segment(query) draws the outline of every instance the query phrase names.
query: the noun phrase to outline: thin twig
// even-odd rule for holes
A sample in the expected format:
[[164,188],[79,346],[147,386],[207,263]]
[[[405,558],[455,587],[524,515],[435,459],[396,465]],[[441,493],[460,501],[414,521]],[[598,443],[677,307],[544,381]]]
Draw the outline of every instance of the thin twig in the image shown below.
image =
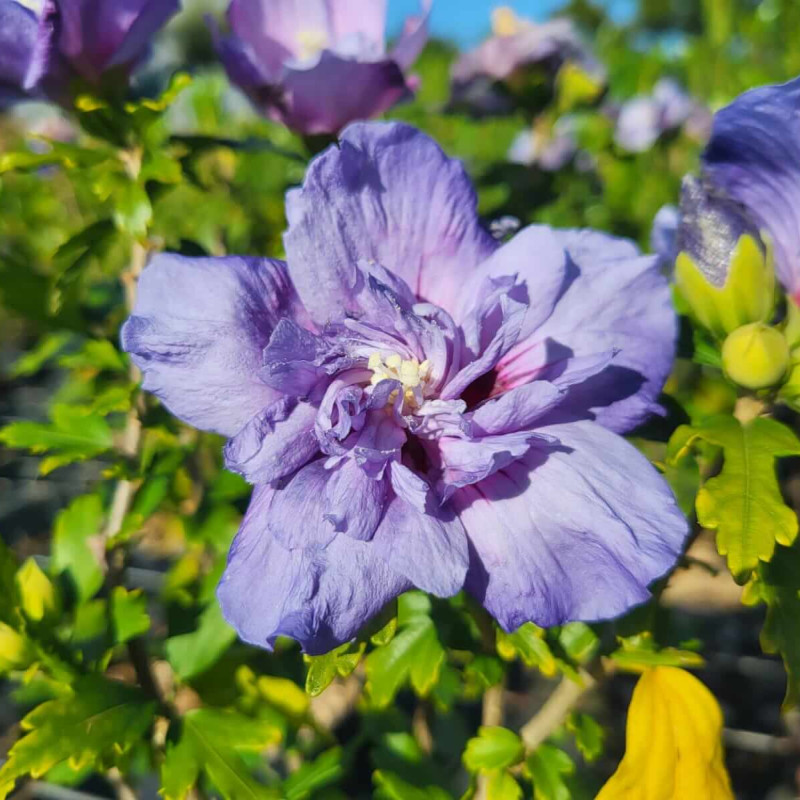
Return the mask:
[[536,714],[521,728],[520,735],[528,752],[533,751],[538,747],[563,724],[571,711],[583,696],[597,684],[596,679],[585,670],[580,670],[581,683],[579,683],[570,678],[564,677]]

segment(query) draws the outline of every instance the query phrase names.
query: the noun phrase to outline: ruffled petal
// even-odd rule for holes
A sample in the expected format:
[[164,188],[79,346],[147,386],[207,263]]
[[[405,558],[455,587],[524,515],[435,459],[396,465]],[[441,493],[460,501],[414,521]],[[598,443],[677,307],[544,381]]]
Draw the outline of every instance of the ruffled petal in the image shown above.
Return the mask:
[[407,578],[418,588],[441,597],[449,597],[460,591],[463,587],[469,561],[466,536],[462,524],[449,510],[437,507],[432,499],[424,513],[399,497],[394,497],[386,506],[382,522],[375,532],[370,545],[378,556],[394,570]]
[[317,412],[317,406],[309,402],[298,401],[294,398],[281,397],[253,417],[238,433],[229,440],[224,449],[225,464],[228,469],[241,475],[252,484],[269,483],[291,474],[305,464],[319,452],[320,446],[314,428]]
[[288,230],[284,239],[292,279],[316,322],[323,323],[340,318],[344,312],[359,310],[355,296],[359,262],[376,262],[403,279],[417,296],[451,311],[463,291],[464,278],[497,247],[478,220],[475,193],[461,163],[446,156],[431,138],[403,123],[357,123],[344,130],[339,147],[331,147],[311,163],[303,187],[287,195]]
[[373,551],[371,543],[358,541],[348,536],[337,535],[325,549],[286,549],[277,542],[267,529],[268,510],[275,490],[265,485],[255,488],[249,509],[231,549],[227,567],[218,588],[218,596],[225,618],[246,642],[271,649],[277,637],[283,635],[295,638],[310,655],[322,654],[353,638],[362,626],[396,596],[413,586]]
[[800,78],[785,84],[758,88],[745,93],[715,115],[711,139],[703,156],[704,171],[716,188],[745,207],[755,222],[769,233],[774,248],[776,269],[779,279],[795,297],[800,297]]
[[329,22],[334,39],[341,40],[347,37],[363,36],[368,42],[383,46],[386,24],[387,0],[326,0]]
[[451,502],[464,525],[471,544],[471,563],[466,587],[509,632],[529,620],[545,627],[576,620],[593,621],[615,617],[648,598],[647,585],[668,571],[677,559],[689,528],[666,482],[634,447],[592,421],[542,427],[539,432],[556,437],[560,443],[557,447],[533,447],[526,457],[478,484],[456,491]]
[[303,320],[304,314],[281,261],[253,258],[188,258],[173,254],[157,255],[141,275],[134,313],[121,330],[122,345],[144,374],[143,388],[156,394],[174,414],[192,426],[230,436],[239,432],[249,420],[277,399],[278,393],[258,379],[262,352],[279,317],[290,316]]
[[561,419],[592,418],[614,431],[623,432],[631,429],[658,408],[657,399],[673,364],[677,333],[677,322],[667,281],[660,271],[658,257],[642,256],[632,242],[589,230],[555,230],[555,234],[568,254],[568,284],[548,318],[526,338],[521,337],[517,345],[498,362],[495,394],[538,378],[558,383],[559,377],[570,371],[573,359],[586,356],[605,358],[614,355],[613,361],[594,377],[575,384],[559,408]]

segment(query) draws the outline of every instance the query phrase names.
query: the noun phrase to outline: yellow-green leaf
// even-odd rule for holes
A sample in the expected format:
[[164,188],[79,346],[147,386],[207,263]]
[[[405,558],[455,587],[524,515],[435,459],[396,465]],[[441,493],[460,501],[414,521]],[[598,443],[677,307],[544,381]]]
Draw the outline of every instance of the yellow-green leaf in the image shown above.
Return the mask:
[[17,779],[25,776],[40,777],[56,765],[67,760],[76,768],[93,764],[102,757],[124,753],[142,736],[151,723],[155,708],[138,689],[92,675],[79,679],[73,688],[74,694],[44,703],[33,710],[23,721],[22,726],[29,732],[10,749],[7,760],[0,770],[0,799],[7,797]]
[[700,681],[686,671],[671,667],[657,667],[643,673],[634,691],[628,714],[625,755],[617,770],[597,796],[597,800],[682,800],[686,798],[702,798],[706,800],[734,800],[724,761],[722,742],[722,713],[713,695]]
[[29,558],[22,565],[15,576],[22,608],[27,617],[34,622],[39,622],[55,613],[59,604],[55,586],[39,567],[33,558]]
[[680,458],[698,438],[722,448],[724,463],[720,473],[706,482],[697,495],[696,506],[699,524],[717,531],[717,547],[721,555],[726,556],[729,569],[738,582],[743,583],[760,561],[767,562],[772,558],[776,543],[790,546],[798,534],[798,516],[784,503],[775,473],[775,458],[800,454],[800,439],[788,428],[775,420],[761,417],[744,424],[732,417],[719,415],[710,419],[701,426],[692,428],[681,426],[674,435],[669,447],[673,458]]

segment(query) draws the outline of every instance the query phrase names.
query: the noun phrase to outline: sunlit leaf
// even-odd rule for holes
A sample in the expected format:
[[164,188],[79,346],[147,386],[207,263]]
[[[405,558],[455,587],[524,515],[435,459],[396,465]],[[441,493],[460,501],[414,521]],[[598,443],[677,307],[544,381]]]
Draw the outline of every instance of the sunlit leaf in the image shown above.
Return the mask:
[[224,620],[218,603],[212,601],[200,615],[197,628],[192,632],[171,637],[166,642],[166,652],[169,662],[181,678],[186,679],[196,676],[214,664],[236,639],[236,633]]
[[86,495],[73,501],[68,508],[60,512],[56,520],[53,536],[50,569],[52,574],[66,576],[74,589],[78,600],[82,602],[91,598],[102,586],[104,575],[98,555],[98,547],[91,547],[90,540],[100,534],[104,513],[100,498],[96,495]]
[[484,726],[479,729],[478,736],[469,740],[463,756],[463,762],[470,772],[486,772],[512,766],[520,762],[524,755],[524,748],[521,738],[515,733],[505,728]]
[[123,643],[148,631],[150,627],[150,618],[147,612],[147,599],[142,590],[135,590],[129,591],[123,587],[115,587],[111,594],[110,605],[115,641],[119,643]]
[[575,767],[574,763],[567,753],[552,744],[543,743],[527,758],[526,767],[533,783],[535,800],[571,800],[572,795],[564,779],[574,772]]
[[698,520],[702,526],[717,530],[717,547],[721,555],[726,556],[729,569],[738,582],[744,582],[759,562],[771,560],[776,544],[791,545],[798,532],[798,517],[783,501],[775,472],[775,458],[800,454],[800,439],[787,427],[773,419],[759,417],[745,424],[730,416],[717,416],[694,428],[683,426],[677,430],[670,444],[672,458],[679,458],[698,438],[723,448],[724,463],[720,473],[706,482],[699,491],[696,502]]
[[7,760],[0,769],[0,798],[5,798],[12,789],[16,780],[24,776],[40,777],[57,764],[67,760],[76,768],[94,763],[101,757],[123,753],[141,738],[151,723],[155,707],[138,689],[95,676],[87,676],[79,679],[73,687],[74,693],[66,697],[46,702],[34,709],[23,721],[23,728],[28,732],[9,751]]

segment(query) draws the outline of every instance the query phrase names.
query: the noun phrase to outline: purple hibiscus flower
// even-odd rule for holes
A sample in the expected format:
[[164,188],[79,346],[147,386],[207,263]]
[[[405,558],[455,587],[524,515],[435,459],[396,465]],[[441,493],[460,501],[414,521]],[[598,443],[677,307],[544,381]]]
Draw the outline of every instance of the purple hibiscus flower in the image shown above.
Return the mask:
[[[740,228],[755,227],[767,233],[773,251],[777,276],[796,303],[800,304],[800,77],[785,84],[761,87],[744,93],[714,116],[711,138],[702,157],[703,177],[706,187],[737,207],[746,217],[746,222],[739,224]],[[730,252],[737,240],[730,237],[728,247]]]
[[707,139],[711,122],[711,114],[706,107],[696,101],[675,81],[669,78],[663,78],[656,83],[651,95],[635,97],[622,104],[621,108],[613,113],[616,117],[615,141],[620,147],[631,152],[645,152],[665,133],[683,127],[689,135],[696,139],[702,140]]
[[572,22],[566,18],[558,18],[540,24],[518,17],[508,6],[494,9],[492,16],[492,34],[476,48],[461,55],[452,67],[451,74],[453,101],[458,104],[465,103],[480,111],[493,112],[508,110],[511,105],[493,90],[499,82],[512,83],[530,67],[545,66],[555,73],[566,62],[574,63],[600,83],[605,80],[604,69],[594,57]]
[[409,20],[393,50],[387,53],[385,44],[386,0],[233,0],[227,10],[231,34],[223,37],[213,28],[219,54],[231,80],[241,88],[261,112],[304,135],[335,134],[350,122],[379,115],[410,93],[416,83],[406,75],[427,40],[427,22],[430,0],[424,0],[422,15]]
[[126,78],[145,53],[152,35],[179,9],[179,0],[40,0],[35,11],[14,0],[0,0],[0,99],[18,99],[23,96],[46,95],[64,103],[70,97],[70,88],[76,81],[96,86],[108,75]]
[[677,322],[655,257],[641,256],[634,244],[599,232],[530,226],[500,246],[478,222],[475,194],[460,162],[446,157],[435,142],[407,124],[359,122],[310,164],[303,186],[287,194],[286,260],[157,256],[142,274],[136,306],[122,333],[123,345],[144,373],[144,385],[187,423],[227,435],[226,465],[257,485],[217,593],[226,617],[246,641],[269,647],[280,634],[298,639],[308,653],[321,653],[355,636],[362,624],[398,594],[413,587],[447,597],[466,587],[508,631],[531,619],[541,625],[613,617],[648,598],[647,585],[674,565],[688,528],[666,483],[641,454],[619,435],[649,416],[673,361]]

